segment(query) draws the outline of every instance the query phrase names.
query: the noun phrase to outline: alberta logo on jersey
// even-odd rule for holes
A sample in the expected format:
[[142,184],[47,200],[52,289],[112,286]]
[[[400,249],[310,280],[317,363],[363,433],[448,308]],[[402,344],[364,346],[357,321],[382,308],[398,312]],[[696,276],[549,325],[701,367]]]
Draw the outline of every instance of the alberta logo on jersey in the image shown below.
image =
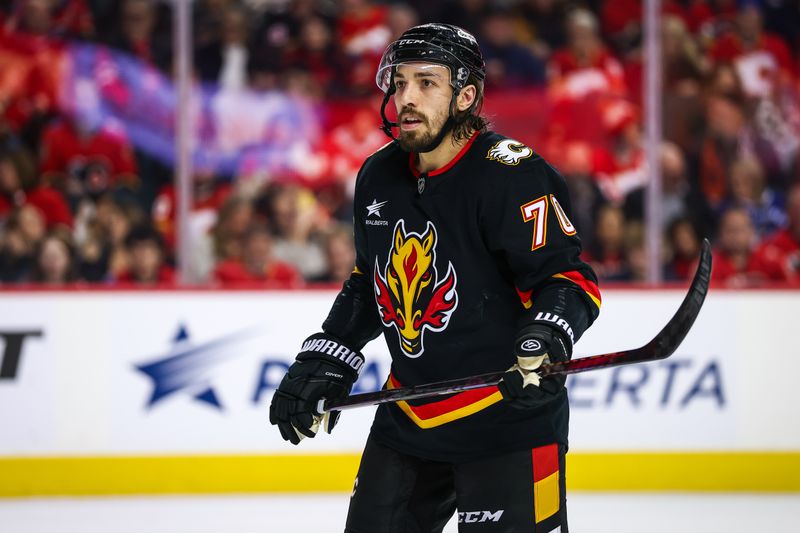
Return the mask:
[[437,232],[433,223],[428,221],[426,229],[422,234],[406,231],[404,219],[400,219],[394,229],[391,249],[384,271],[380,272],[376,259],[374,282],[376,300],[384,326],[394,326],[398,333],[400,346],[404,354],[412,358],[420,357],[424,351],[423,335],[426,330],[437,332],[445,329],[458,303],[458,296],[456,291],[457,277],[452,263],[448,262],[447,274],[441,280],[436,267],[436,256]]
[[521,143],[512,139],[506,139],[496,143],[488,152],[486,158],[490,160],[494,160],[510,166],[515,166],[519,164],[520,160],[530,157],[534,153],[532,149]]

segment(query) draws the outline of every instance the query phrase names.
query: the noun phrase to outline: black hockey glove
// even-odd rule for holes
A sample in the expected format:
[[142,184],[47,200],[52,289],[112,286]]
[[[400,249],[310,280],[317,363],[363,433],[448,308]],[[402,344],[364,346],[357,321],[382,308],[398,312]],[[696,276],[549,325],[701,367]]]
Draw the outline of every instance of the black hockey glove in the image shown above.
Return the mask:
[[282,380],[273,397],[270,408],[270,423],[278,426],[284,440],[297,444],[305,437],[314,437],[321,426],[329,434],[337,422],[340,412],[334,411],[322,414],[318,411],[322,399],[332,400],[347,396],[357,378],[364,361],[362,354],[345,346],[336,338],[325,333],[317,333],[305,340],[300,353]]
[[515,345],[517,363],[507,371],[498,386],[504,399],[513,407],[521,409],[530,409],[542,406],[554,398],[557,393],[564,387],[566,376],[557,375],[540,378],[535,370],[545,363],[565,361],[569,359],[568,351],[561,334],[555,329],[539,322],[523,328],[519,333]]

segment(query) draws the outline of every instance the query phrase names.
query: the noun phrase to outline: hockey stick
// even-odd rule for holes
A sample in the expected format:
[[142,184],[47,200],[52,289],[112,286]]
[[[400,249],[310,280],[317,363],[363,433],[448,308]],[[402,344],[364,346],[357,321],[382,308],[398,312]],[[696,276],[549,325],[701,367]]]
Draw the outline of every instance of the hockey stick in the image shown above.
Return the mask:
[[[636,349],[591,356],[568,361],[544,365],[536,371],[543,377],[556,374],[565,375],[630,364],[665,359],[673,353],[685,338],[699,314],[709,287],[712,260],[709,241],[705,239],[703,243],[698,267],[688,292],[675,314],[655,337],[645,345]],[[336,401],[321,401],[319,412],[348,409],[391,402],[426,398],[497,385],[506,372],[502,371],[458,379],[353,395]]]

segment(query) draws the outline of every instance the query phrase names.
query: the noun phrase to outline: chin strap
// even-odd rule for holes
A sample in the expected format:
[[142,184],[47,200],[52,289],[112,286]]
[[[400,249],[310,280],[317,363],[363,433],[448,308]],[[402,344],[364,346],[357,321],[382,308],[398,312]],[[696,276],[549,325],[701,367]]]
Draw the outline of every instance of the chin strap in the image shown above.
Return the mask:
[[385,93],[381,106],[380,111],[382,122],[381,130],[396,143],[398,139],[393,135],[392,128],[398,126],[398,123],[390,121],[385,114],[385,109],[391,96],[395,93],[394,78],[394,71],[392,71],[388,89]]

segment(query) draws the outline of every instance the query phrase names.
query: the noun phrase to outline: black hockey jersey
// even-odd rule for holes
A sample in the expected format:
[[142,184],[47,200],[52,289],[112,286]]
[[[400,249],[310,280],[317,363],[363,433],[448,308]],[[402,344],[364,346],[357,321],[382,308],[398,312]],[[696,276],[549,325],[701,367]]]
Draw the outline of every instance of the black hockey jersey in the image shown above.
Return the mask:
[[[394,388],[505,370],[517,362],[512,348],[519,328],[529,322],[547,322],[561,331],[568,345],[577,340],[599,313],[600,297],[593,271],[579,259],[580,243],[570,219],[570,203],[564,179],[529,147],[492,132],[475,133],[447,166],[422,175],[414,167],[415,157],[392,142],[366,160],[357,179],[354,206],[356,267],[337,299],[322,329],[359,348],[382,331],[392,356],[392,369],[385,386]],[[461,461],[510,450],[567,441],[568,404],[565,390],[544,408],[525,411],[506,406],[496,386],[432,399],[380,405],[371,432],[377,441],[402,452],[434,460]]]

